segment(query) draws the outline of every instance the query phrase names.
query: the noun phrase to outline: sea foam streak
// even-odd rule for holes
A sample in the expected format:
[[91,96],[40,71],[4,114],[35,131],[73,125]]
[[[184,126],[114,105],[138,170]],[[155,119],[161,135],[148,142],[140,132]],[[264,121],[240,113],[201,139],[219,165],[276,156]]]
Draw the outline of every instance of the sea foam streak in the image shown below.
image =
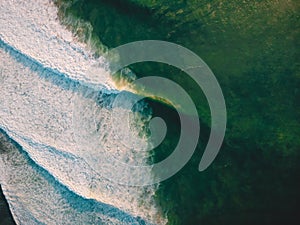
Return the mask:
[[9,141],[7,136],[0,132],[0,141],[1,145],[0,152],[0,181],[11,209],[14,218],[17,224],[28,224],[32,225],[47,224],[108,224],[112,225],[119,224],[141,224],[142,220],[134,217],[112,206],[95,201],[82,198],[75,194],[59,183],[46,171],[37,165],[21,150],[15,145]]
[[[97,130],[101,141],[100,145],[111,154],[117,154],[120,159],[129,161],[133,159],[133,152],[124,147],[124,144],[104,133],[110,126],[108,119],[113,112],[111,108],[107,106],[117,91],[111,80],[105,59],[94,59],[89,52],[84,49],[84,45],[75,41],[71,33],[64,29],[57,20],[57,11],[51,2],[39,1],[0,1],[0,46],[1,67],[0,84],[1,93],[0,98],[0,127],[27,152],[29,157],[39,166],[45,169],[46,176],[36,170],[20,152],[15,151],[11,157],[1,154],[1,182],[13,214],[19,224],[30,221],[34,224],[38,223],[53,224],[91,223],[118,224],[131,224],[138,221],[131,216],[139,216],[151,223],[166,223],[160,215],[153,201],[154,187],[141,188],[122,186],[114,183],[101,176],[89,162],[94,159],[90,151],[95,146],[90,146],[77,140],[79,133],[74,134],[73,117],[74,101],[83,105],[93,105],[88,110],[97,110]],[[75,206],[74,194],[70,193],[65,195],[72,196],[72,204],[66,205],[68,197],[64,196],[65,192],[55,191],[56,186],[63,187],[56,184],[49,178],[49,174],[70,190],[85,198],[94,199],[105,204],[96,206],[90,211],[79,207],[83,199],[78,198]],[[138,130],[133,129],[131,134],[118,134],[125,137],[134,136],[140,141],[134,144],[139,146],[141,150],[147,147],[147,141],[138,136]],[[89,97],[92,89],[95,94],[95,87],[97,95],[103,104],[95,103],[95,99]],[[97,74],[88,73],[89,69],[95,63],[102,66],[97,69]],[[23,163],[14,165],[14,156]],[[91,125],[88,121],[83,124],[85,130]],[[47,207],[54,211],[41,210]],[[128,126],[128,124],[118,124],[118,126]],[[40,200],[44,194],[45,199]],[[90,129],[95,132],[95,127]],[[105,213],[109,211],[114,213]]]

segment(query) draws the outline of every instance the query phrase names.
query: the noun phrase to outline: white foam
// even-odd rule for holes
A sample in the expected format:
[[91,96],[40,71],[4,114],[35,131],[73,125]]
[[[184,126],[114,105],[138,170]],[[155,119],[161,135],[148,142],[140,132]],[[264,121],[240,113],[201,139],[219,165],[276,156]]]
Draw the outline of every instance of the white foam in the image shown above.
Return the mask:
[[[94,167],[94,160],[92,152],[94,145],[89,145],[89,141],[85,142],[78,141],[83,133],[74,134],[73,117],[74,102],[80,102],[84,105],[94,105],[89,110],[97,110],[100,120],[97,136],[102,138],[99,144],[110,154],[117,154],[121,160],[139,160],[133,152],[117,140],[109,136],[109,121],[105,122],[110,116],[112,112],[110,108],[95,104],[94,99],[87,98],[78,86],[71,84],[80,81],[81,85],[88,84],[94,84],[109,93],[117,93],[106,68],[105,59],[101,58],[96,60],[84,49],[84,45],[75,41],[72,35],[60,25],[57,19],[57,11],[51,2],[39,0],[18,1],[13,0],[5,2],[0,0],[0,38],[6,43],[2,44],[14,48],[8,53],[0,49],[1,65],[0,82],[0,128],[6,131],[9,136],[19,143],[34,161],[62,184],[78,195],[112,205],[134,216],[139,216],[150,222],[161,224],[166,222],[155,205],[153,198],[155,187],[129,187],[116,184],[101,176]],[[51,188],[48,184],[37,184],[28,179],[20,183],[14,181],[22,170],[28,170],[32,180],[40,179],[38,175],[27,168],[26,162],[15,174],[13,169],[6,169],[12,165],[8,161],[5,165],[5,172],[0,178],[6,187],[5,193],[12,199],[9,203],[12,207],[14,216],[18,219],[20,225],[30,217],[30,221],[43,221],[48,224],[62,223],[63,214],[56,218],[55,213],[47,219],[49,215],[41,209],[48,200],[50,205],[55,204],[62,197],[55,197],[52,202],[50,198],[42,202],[41,198],[43,191],[50,188],[51,196],[55,191],[55,187]],[[144,138],[138,136],[138,131],[134,129],[129,133],[119,135],[130,141],[126,144],[131,145],[130,136],[135,136],[135,145],[142,149],[146,148],[147,142]],[[86,72],[96,63],[103,66],[97,68],[97,76]],[[77,212],[76,223],[84,223],[83,217]],[[40,188],[45,185],[42,192],[35,192],[36,185]],[[28,176],[25,171],[19,179]],[[53,70],[64,75],[60,78]],[[86,122],[84,131],[89,126],[90,122]],[[117,124],[121,128],[129,124]],[[102,101],[109,101],[109,98],[103,97]],[[31,66],[35,61],[39,65]],[[17,210],[20,206],[27,208]],[[68,85],[60,85],[63,81]],[[104,215],[99,217],[105,221]],[[54,79],[44,79],[48,76]],[[144,160],[144,154],[140,161]],[[93,139],[93,134],[89,138]]]
[[2,145],[0,153],[0,180],[2,188],[8,202],[14,218],[17,224],[27,224],[34,225],[47,224],[51,225],[62,224],[107,224],[114,225],[139,224],[139,219],[133,218],[131,214],[127,214],[116,208],[97,202],[80,198],[59,184],[45,172],[33,164],[28,157],[16,148],[13,144],[8,142],[7,138],[0,132],[0,142]]
[[[115,87],[109,75],[109,71],[106,68],[106,63],[104,58],[94,59],[90,53],[84,50],[85,45],[76,41],[71,32],[65,29],[59,22],[57,16],[57,9],[51,1],[35,0],[22,1],[18,0],[11,0],[9,1],[0,1],[0,38],[5,42],[14,47],[24,54],[36,60],[45,66],[59,71],[66,74],[72,78],[81,81],[103,85],[107,89],[114,89]],[[95,64],[101,64],[103,68],[98,68],[97,74],[89,73],[90,68]]]

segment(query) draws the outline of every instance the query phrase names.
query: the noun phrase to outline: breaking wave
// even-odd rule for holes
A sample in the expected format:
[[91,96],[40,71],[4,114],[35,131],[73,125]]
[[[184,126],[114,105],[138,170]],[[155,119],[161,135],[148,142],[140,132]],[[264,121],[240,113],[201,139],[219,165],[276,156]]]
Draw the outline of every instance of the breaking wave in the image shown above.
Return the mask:
[[[6,151],[0,151],[1,172],[0,181],[16,222],[20,224],[79,224],[162,224],[166,223],[154,201],[155,186],[141,187],[124,186],[113,182],[113,175],[109,178],[101,176],[95,165],[101,165],[101,157],[94,157],[99,149],[105,154],[114,155],[119,161],[145,163],[147,157],[148,141],[144,129],[141,136],[141,129],[152,114],[145,104],[141,102],[134,111],[123,108],[113,109],[111,103],[119,92],[111,78],[108,67],[109,63],[102,57],[94,57],[84,44],[77,42],[70,32],[58,22],[56,9],[52,2],[38,1],[14,1],[0,2],[0,54],[1,58],[0,89],[0,115],[1,143],[4,143]],[[117,124],[118,134],[111,132],[111,115],[121,110],[132,115],[132,124]],[[74,121],[74,112],[79,108],[83,108],[82,121]],[[131,126],[130,133],[122,133],[124,126]],[[123,177],[129,181],[131,177]],[[13,139],[15,144],[8,140]]]

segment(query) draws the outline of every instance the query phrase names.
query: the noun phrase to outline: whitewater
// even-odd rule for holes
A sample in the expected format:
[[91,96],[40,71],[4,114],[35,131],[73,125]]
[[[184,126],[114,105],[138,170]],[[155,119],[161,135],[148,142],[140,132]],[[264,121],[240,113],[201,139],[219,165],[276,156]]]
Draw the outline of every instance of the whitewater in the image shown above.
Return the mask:
[[[101,175],[101,169],[110,169],[101,165],[103,157],[113,155],[120,161],[128,163],[144,163],[147,159],[148,140],[146,135],[141,135],[141,128],[150,117],[150,112],[143,115],[125,108],[113,108],[111,104],[120,91],[113,82],[109,69],[109,62],[103,57],[94,57],[92,51],[88,50],[86,44],[80,42],[58,21],[57,10],[52,1],[34,0],[21,1],[17,0],[2,1],[0,3],[0,91],[0,142],[2,146],[0,150],[0,182],[14,218],[17,224],[165,224],[166,222],[154,200],[154,196],[157,186],[137,187],[123,185],[113,182],[115,174],[105,177]],[[112,114],[124,115],[124,111],[132,117],[132,124],[111,124]],[[139,107],[143,111],[145,106],[141,103]],[[152,176],[150,172],[143,176]],[[116,128],[110,131],[112,125]],[[130,130],[123,128],[130,126]],[[123,179],[130,180],[130,176]]]

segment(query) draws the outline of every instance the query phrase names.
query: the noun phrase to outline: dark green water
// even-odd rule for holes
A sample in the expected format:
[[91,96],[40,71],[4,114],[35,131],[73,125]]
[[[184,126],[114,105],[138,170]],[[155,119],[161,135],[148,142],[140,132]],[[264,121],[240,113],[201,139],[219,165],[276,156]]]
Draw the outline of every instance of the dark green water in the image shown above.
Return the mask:
[[[210,124],[209,109],[201,91],[186,75],[171,67],[155,63],[144,63],[130,66],[139,77],[157,75],[169,78],[180,84],[190,95],[196,103],[201,122],[201,140],[192,159],[177,175],[162,183],[156,194],[156,200],[168,217],[169,224],[231,224],[295,224],[299,217],[300,183],[299,179],[300,171],[300,112],[299,101],[300,97],[299,42],[300,38],[299,5],[298,1],[260,1],[180,0],[169,1],[147,0],[86,0],[70,1],[64,0],[57,3],[61,9],[61,18],[69,16],[89,22],[93,26],[92,40],[99,39],[101,43],[110,48],[134,41],[152,39],[171,41],[189,48],[200,56],[214,72],[222,88],[227,105],[228,121],[226,137],[220,153],[215,161],[206,171],[199,173],[197,169],[199,161],[206,143]],[[155,161],[159,161],[168,155],[177,142],[180,127],[177,114],[170,108],[158,102],[150,102],[155,115],[164,117],[168,125],[168,134],[162,145],[155,149]],[[73,31],[80,35],[76,26]],[[71,3],[66,7],[63,2]]]
[[[15,223],[12,216],[10,212],[9,206],[7,202],[3,193],[1,183],[0,185],[0,225],[15,225]],[[1,154],[6,151],[7,151],[7,147],[1,143],[4,143],[8,141],[6,137],[2,134],[2,130],[0,130],[0,154]]]
[[15,224],[12,218],[12,216],[9,210],[9,207],[2,192],[2,189],[0,185],[0,225],[13,225]]

